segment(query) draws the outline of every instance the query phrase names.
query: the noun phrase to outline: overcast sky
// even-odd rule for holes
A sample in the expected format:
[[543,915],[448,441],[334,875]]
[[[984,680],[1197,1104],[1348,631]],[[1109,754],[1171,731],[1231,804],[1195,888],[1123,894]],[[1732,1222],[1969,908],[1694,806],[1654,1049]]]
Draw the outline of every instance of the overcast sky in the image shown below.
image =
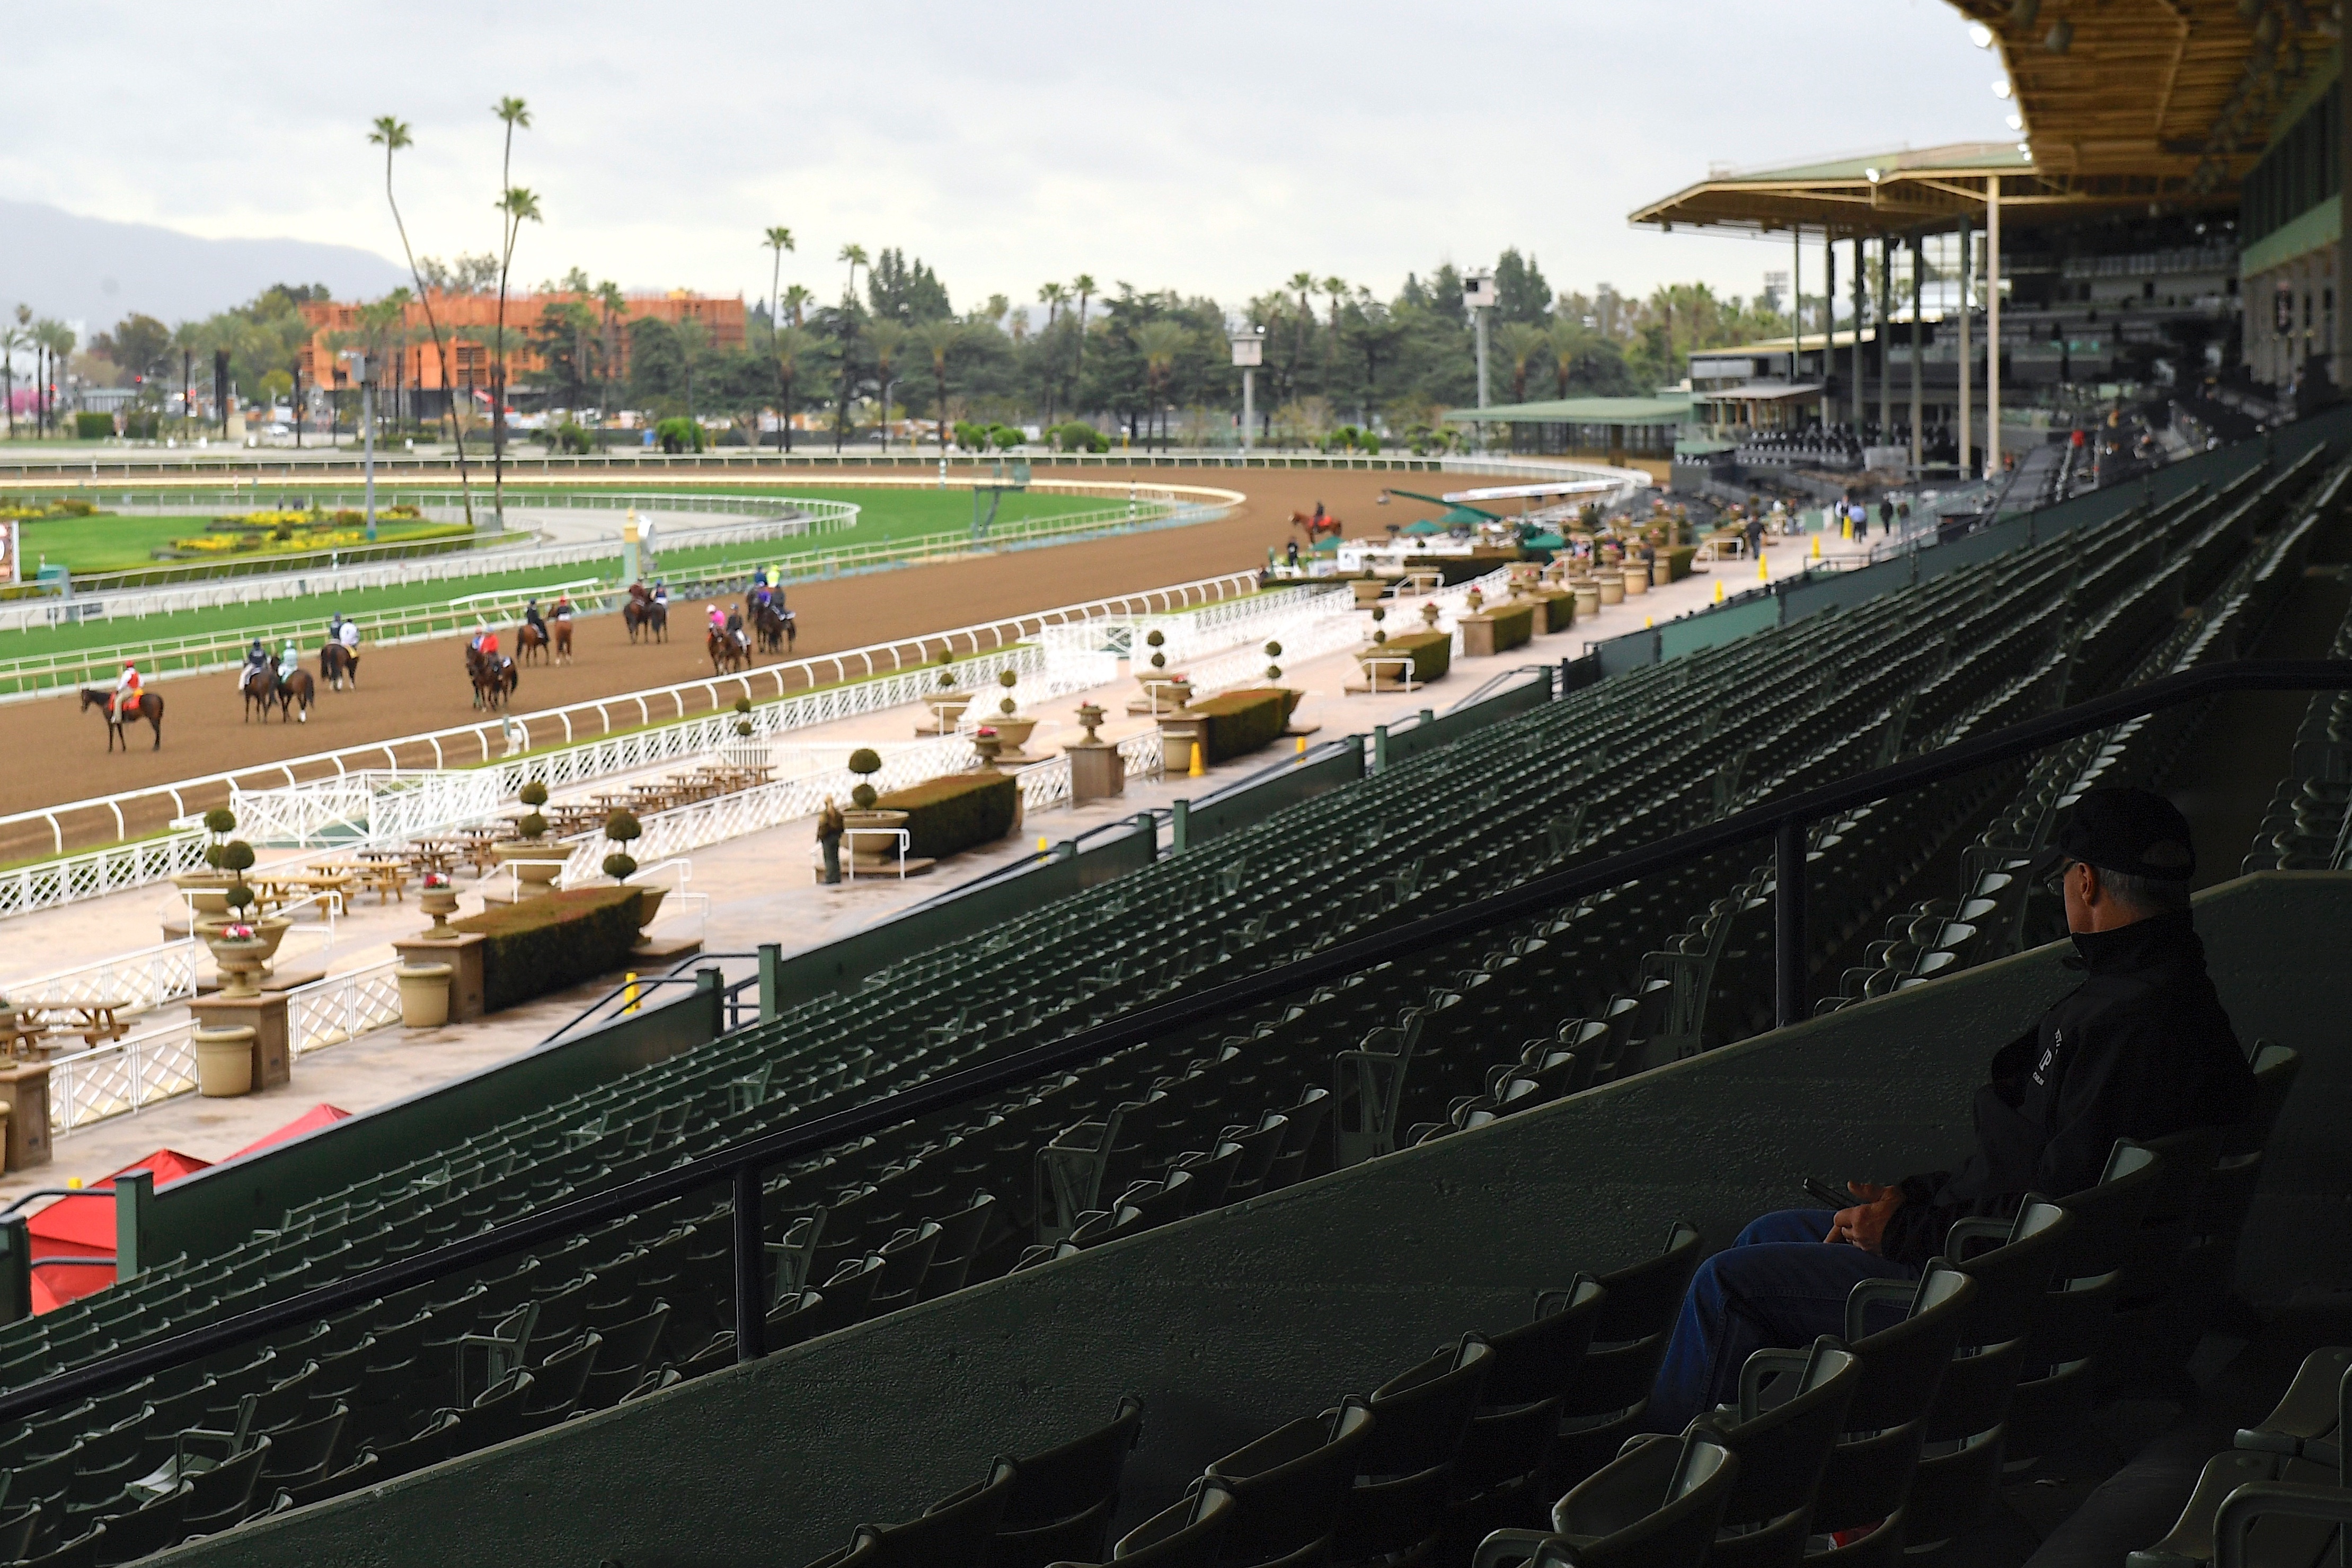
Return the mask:
[[216,237],[295,235],[400,255],[367,122],[387,111],[410,121],[416,141],[396,175],[413,241],[423,254],[494,247],[501,95],[524,96],[535,122],[515,142],[513,180],[540,193],[546,222],[523,234],[514,267],[531,282],[576,266],[630,286],[764,296],[771,275],[760,232],[781,222],[798,237],[784,277],[837,297],[842,245],[898,246],[936,266],[960,309],[1080,273],[1239,302],[1303,268],[1392,294],[1409,270],[1490,261],[1507,245],[1535,254],[1554,287],[1633,290],[1694,277],[1750,295],[1784,246],[1631,229],[1624,214],[1727,162],[1744,165],[1899,145],[2005,137],[1994,57],[1976,50],[1945,0],[1555,0],[1549,4],[1192,4],[1126,8],[1047,0],[1003,11],[912,0],[883,7],[703,2],[693,5],[493,6],[415,0],[394,9],[254,3],[227,10],[85,2],[22,10],[10,32],[9,130],[0,148],[0,194]]

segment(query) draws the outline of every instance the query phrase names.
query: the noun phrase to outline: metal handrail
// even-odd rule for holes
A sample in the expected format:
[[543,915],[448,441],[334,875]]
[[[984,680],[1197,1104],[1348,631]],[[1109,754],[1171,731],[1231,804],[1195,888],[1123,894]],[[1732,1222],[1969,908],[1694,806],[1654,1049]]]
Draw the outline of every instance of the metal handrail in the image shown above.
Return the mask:
[[868,1103],[824,1113],[605,1191],[570,1200],[487,1231],[0,1395],[0,1422],[7,1422],[452,1273],[549,1239],[724,1184],[731,1193],[737,1357],[754,1360],[765,1353],[763,1175],[770,1166],[932,1114],[1178,1030],[1613,887],[1767,836],[1776,842],[1776,1012],[1782,1026],[1804,1016],[1805,827],[1813,821],[1959,776],[2121,722],[2228,692],[2352,689],[2352,660],[2237,661],[2180,673],[1745,811],[1634,850],[1546,875],[1498,894],[992,1060],[943,1074]]

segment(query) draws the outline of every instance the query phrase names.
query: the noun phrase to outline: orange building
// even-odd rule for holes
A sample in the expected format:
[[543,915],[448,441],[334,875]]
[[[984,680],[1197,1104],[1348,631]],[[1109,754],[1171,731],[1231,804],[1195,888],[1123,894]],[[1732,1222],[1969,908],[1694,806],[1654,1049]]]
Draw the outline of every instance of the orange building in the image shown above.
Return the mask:
[[[449,382],[487,402],[498,317],[497,295],[452,293],[431,289],[432,312],[447,346]],[[626,375],[630,324],[646,319],[700,324],[712,349],[739,350],[746,341],[747,310],[741,296],[717,298],[674,289],[667,294],[628,294],[621,312],[610,319],[621,375]],[[362,327],[361,304],[332,301],[300,306],[314,335],[299,355],[304,386],[341,390],[353,384],[341,354]],[[608,321],[603,305],[593,296],[570,293],[509,294],[505,310],[509,387],[525,386],[541,367],[530,340],[549,306],[584,305],[602,330]],[[378,386],[432,395],[436,406],[444,383],[424,304],[412,300],[404,308],[397,362],[383,366]]]

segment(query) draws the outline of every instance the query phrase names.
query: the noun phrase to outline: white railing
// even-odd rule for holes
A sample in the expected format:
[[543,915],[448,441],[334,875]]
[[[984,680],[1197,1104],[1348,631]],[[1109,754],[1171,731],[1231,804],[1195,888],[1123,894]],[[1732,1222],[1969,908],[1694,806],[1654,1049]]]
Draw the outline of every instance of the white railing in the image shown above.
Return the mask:
[[198,946],[193,939],[181,939],[113,956],[96,963],[13,982],[0,993],[14,1002],[113,1003],[125,1014],[146,1012],[195,996]]
[[515,794],[494,771],[371,769],[302,784],[259,790],[232,788],[230,808],[237,819],[237,835],[249,843],[277,847],[312,847],[362,842],[398,843],[498,814]]
[[1234,688],[1266,685],[1268,663],[1294,666],[1307,660],[1356,646],[1366,640],[1364,623],[1351,612],[1290,627],[1278,638],[1284,651],[1278,660],[1271,660],[1261,646],[1251,646],[1194,663],[1186,672],[1196,694],[1205,695]]
[[203,852],[208,840],[202,833],[176,832],[18,867],[0,873],[0,918],[73,903],[152,884],[181,873],[205,869]]
[[[1031,813],[1074,805],[1073,781],[1067,752],[1059,756],[1020,769],[1015,776],[1021,789],[1025,812]],[[1164,758],[1161,732],[1155,727],[1117,743],[1126,779],[1157,779],[1163,774]]]
[[331,977],[288,993],[289,1040],[294,1056],[352,1039],[398,1021],[402,1013],[396,975],[401,961],[395,958],[365,968]]
[[1129,660],[1149,660],[1149,634],[1157,629],[1164,638],[1160,648],[1172,668],[1210,653],[1242,643],[1284,639],[1291,627],[1349,611],[1354,604],[1352,591],[1301,587],[1275,591],[1181,615],[1143,618],[1136,620],[1127,651]]

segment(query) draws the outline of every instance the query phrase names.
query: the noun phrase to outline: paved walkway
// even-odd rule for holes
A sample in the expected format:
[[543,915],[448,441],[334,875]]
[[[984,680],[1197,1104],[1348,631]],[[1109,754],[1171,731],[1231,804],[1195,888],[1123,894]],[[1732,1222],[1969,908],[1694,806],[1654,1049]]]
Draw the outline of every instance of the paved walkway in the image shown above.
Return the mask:
[[[1100,824],[1202,794],[1280,760],[1274,749],[1223,764],[1204,776],[1130,780],[1122,798],[1033,814],[1013,838],[952,857],[924,876],[819,887],[813,877],[814,821],[802,820],[691,852],[688,899],[672,898],[656,929],[664,935],[701,929],[707,953],[749,955],[762,942],[776,942],[790,955],[849,935],[960,883]],[[503,1012],[475,1024],[420,1032],[394,1028],[299,1057],[289,1086],[232,1101],[205,1101],[192,1094],[58,1136],[52,1167],[0,1177],[0,1197],[74,1176],[91,1181],[161,1146],[215,1161],[324,1102],[357,1113],[530,1051],[609,988],[609,980]],[[1712,599],[1717,580],[1732,591],[1756,581],[1747,563],[1727,562],[1492,660],[1459,658],[1445,680],[1412,694],[1344,695],[1357,666],[1345,653],[1285,665],[1284,683],[1304,692],[1293,725],[1317,727],[1316,741],[1355,734],[1458,703],[1498,673],[1579,655],[1586,644],[1694,609]],[[166,889],[150,887],[24,919],[15,954],[37,954],[43,973],[89,964],[157,940],[178,903]],[[362,894],[329,936],[323,922],[302,917],[281,949],[287,966],[342,972],[390,959],[390,941],[425,927],[412,893],[408,902],[386,904]],[[1042,720],[1027,749],[1046,758],[1080,733],[1075,710],[1090,698],[1112,713],[1099,733],[1114,740],[1148,729],[1151,720],[1125,714],[1135,684],[1128,680],[1026,708]],[[914,742],[919,708],[902,708],[793,733],[792,740],[891,746]],[[1774,578],[1800,570],[1811,560],[1810,541],[1785,541],[1766,551]],[[153,1028],[185,1015],[176,1009],[135,1019],[133,1030]],[[474,882],[460,878],[461,915],[479,910]],[[720,959],[730,981],[751,973],[752,960]],[[1412,600],[1391,611],[1391,624],[1418,622]],[[1859,547],[1825,538],[1824,554],[1855,555]],[[320,858],[320,852],[287,852],[289,862]],[[18,978],[34,967],[17,957]]]

